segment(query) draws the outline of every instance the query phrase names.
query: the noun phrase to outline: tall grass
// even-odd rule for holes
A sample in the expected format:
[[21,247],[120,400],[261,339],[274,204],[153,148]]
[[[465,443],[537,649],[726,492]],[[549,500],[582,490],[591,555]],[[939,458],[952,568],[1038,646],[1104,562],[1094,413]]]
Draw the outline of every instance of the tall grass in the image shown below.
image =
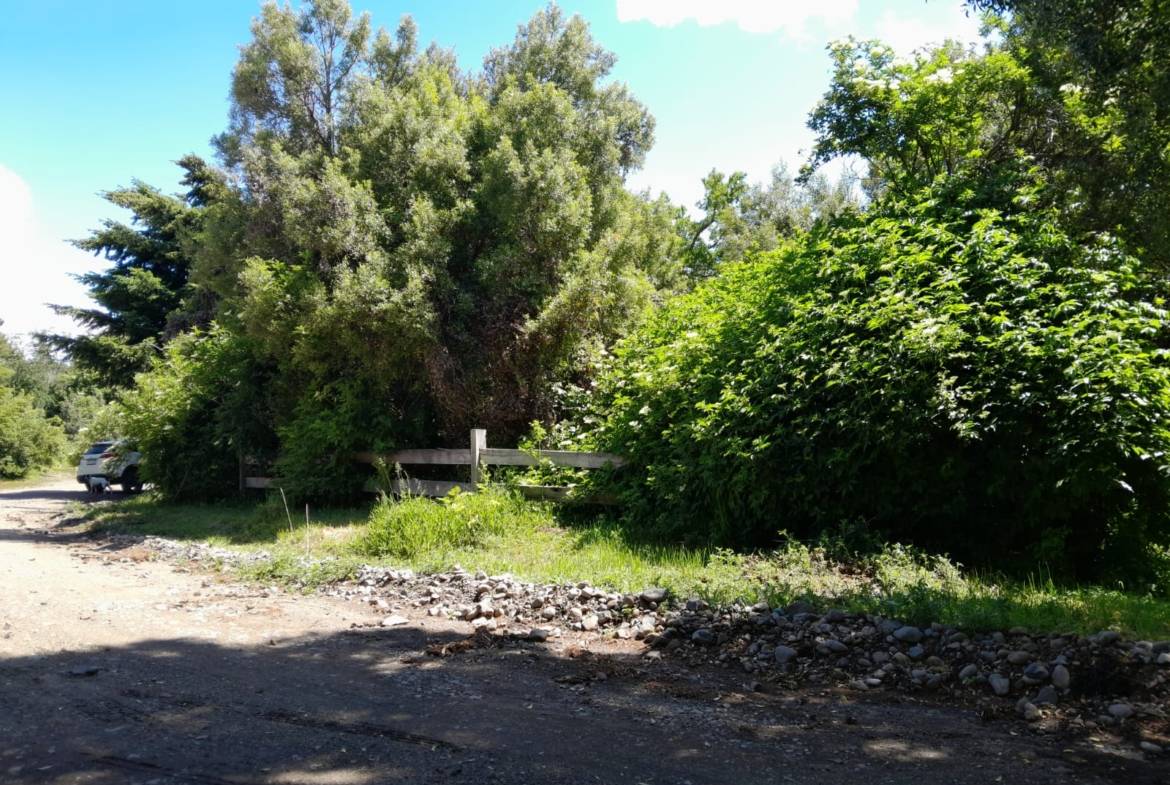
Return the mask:
[[804,600],[819,606],[882,614],[920,624],[936,622],[977,630],[1023,627],[1036,632],[1087,633],[1109,628],[1146,638],[1170,638],[1170,600],[1095,586],[1058,586],[1050,580],[1012,581],[995,575],[967,573],[947,558],[892,544],[868,555],[846,555],[829,548],[792,541],[767,553],[744,554],[723,550],[702,550],[636,541],[617,522],[600,516],[567,522],[561,509],[549,504],[529,502],[500,490],[456,495],[437,501],[419,498],[379,502],[368,512],[358,509],[316,514],[313,523],[289,529],[281,506],[168,505],[144,496],[90,513],[99,526],[190,540],[205,540],[224,547],[268,550],[272,559],[243,568],[250,577],[311,587],[348,577],[361,562],[410,567],[421,572],[446,570],[456,565],[495,574],[507,572],[525,580],[544,582],[587,581],[616,591],[639,591],[651,585],[664,587],[679,599],[693,596],[720,603],[765,601],[774,606]]

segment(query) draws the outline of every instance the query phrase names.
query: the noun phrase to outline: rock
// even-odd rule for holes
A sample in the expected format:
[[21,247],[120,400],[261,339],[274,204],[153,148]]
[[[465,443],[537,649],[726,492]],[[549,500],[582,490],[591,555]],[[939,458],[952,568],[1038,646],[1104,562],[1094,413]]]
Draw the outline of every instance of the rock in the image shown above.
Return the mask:
[[1050,685],[1046,685],[1039,690],[1036,697],[1033,702],[1038,705],[1054,705],[1058,703],[1059,699],[1059,695],[1055,687]]
[[693,642],[701,645],[709,645],[715,643],[716,637],[714,633],[708,628],[699,628],[692,634],[691,639]]
[[828,639],[823,641],[822,645],[831,652],[836,653],[844,653],[849,651],[849,647],[840,641],[835,639]]
[[409,623],[409,619],[399,615],[390,615],[382,619],[381,624],[382,627],[392,627],[404,625]]
[[1107,710],[1109,715],[1117,719],[1125,719],[1131,717],[1135,713],[1133,707],[1125,703],[1116,703],[1109,706]]
[[972,663],[962,668],[959,673],[959,678],[965,681],[975,678],[979,672],[978,666]]
[[1103,645],[1107,645],[1112,644],[1120,640],[1120,633],[1110,630],[1104,630],[1091,637],[1094,642]]
[[1049,671],[1047,667],[1040,663],[1031,663],[1025,668],[1023,673],[1025,680],[1035,683],[1046,681],[1049,677]]
[[870,654],[871,661],[876,664],[882,664],[888,661],[890,657],[888,653],[884,651],[876,651]]
[[1071,675],[1067,667],[1062,664],[1058,664],[1052,669],[1051,678],[1052,683],[1056,688],[1064,690],[1069,687],[1071,680]]
[[841,623],[847,619],[847,615],[845,611],[838,609],[830,609],[825,616],[825,620],[830,623]]
[[1032,722],[1038,721],[1042,716],[1040,709],[1037,706],[1030,702],[1024,702],[1020,708],[1021,714],[1025,721]]
[[494,618],[480,617],[473,620],[472,623],[473,628],[477,630],[482,629],[494,629],[496,625],[496,622]]
[[908,657],[914,660],[918,660],[924,656],[925,652],[924,648],[920,645],[914,645],[905,653]]
[[814,610],[810,603],[803,601],[796,601],[785,607],[785,613],[790,616],[810,613]]
[[1029,652],[1017,650],[1009,653],[1006,658],[1008,663],[1012,665],[1023,665],[1028,662],[1029,662],[1032,656]]
[[795,649],[785,645],[778,645],[774,651],[774,658],[778,664],[785,665],[790,661],[796,657],[798,653]]
[[575,606],[568,609],[567,616],[571,622],[581,622],[584,617],[584,613],[580,607]]
[[599,617],[594,614],[590,614],[581,619],[582,628],[587,631],[592,631],[598,629],[599,623]]
[[1156,663],[1163,666],[1170,665],[1170,652],[1164,652],[1157,655]]
[[907,625],[900,627],[893,632],[893,637],[901,642],[910,643],[917,643],[922,640],[924,636],[922,630],[917,627]]
[[649,587],[642,592],[640,596],[643,601],[649,603],[661,603],[667,597],[667,589],[659,587]]
[[65,671],[65,675],[71,677],[76,678],[91,677],[96,675],[103,669],[99,665],[91,663],[87,663],[74,666]]
[[1009,679],[997,673],[993,673],[988,678],[989,684],[997,696],[1005,696],[1009,694],[1011,687],[1011,683]]
[[549,628],[532,628],[526,636],[527,640],[539,642],[548,640],[551,636],[552,632]]
[[1163,748],[1157,744],[1147,741],[1141,741],[1138,747],[1145,753],[1156,755],[1163,752]]

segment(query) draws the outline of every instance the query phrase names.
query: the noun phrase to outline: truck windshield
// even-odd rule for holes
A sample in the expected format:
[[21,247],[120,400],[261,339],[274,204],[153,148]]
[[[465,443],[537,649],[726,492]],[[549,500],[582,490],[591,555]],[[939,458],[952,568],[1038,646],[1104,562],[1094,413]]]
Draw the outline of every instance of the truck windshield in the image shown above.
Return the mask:
[[100,455],[109,449],[113,444],[113,442],[100,442],[94,444],[86,451],[85,455]]

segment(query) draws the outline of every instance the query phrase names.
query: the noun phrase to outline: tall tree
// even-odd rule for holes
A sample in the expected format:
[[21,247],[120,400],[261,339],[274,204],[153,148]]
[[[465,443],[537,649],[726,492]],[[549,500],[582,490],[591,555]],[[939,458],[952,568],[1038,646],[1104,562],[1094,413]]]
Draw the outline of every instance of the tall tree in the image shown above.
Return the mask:
[[101,386],[126,387],[133,383],[134,374],[145,369],[168,332],[168,326],[183,304],[190,267],[190,240],[199,227],[201,211],[226,188],[222,176],[197,156],[187,156],[178,162],[185,171],[186,198],[171,196],[137,180],[130,187],[107,192],[104,196],[111,203],[132,213],[131,223],[111,219],[74,245],[112,262],[110,268],[77,276],[87,288],[97,307],[52,306],[56,312],[69,316],[90,331],[80,335],[42,334],[37,337],[46,344],[65,353],[80,371],[91,373]]

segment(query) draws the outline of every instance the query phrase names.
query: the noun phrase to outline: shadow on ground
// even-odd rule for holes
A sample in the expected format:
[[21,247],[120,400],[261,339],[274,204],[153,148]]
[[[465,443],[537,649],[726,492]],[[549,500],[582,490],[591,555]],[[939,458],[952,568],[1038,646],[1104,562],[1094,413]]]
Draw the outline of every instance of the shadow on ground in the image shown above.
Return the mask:
[[839,782],[845,777],[880,783],[1070,782],[1163,783],[1166,770],[1114,759],[1071,761],[1057,741],[1010,735],[1013,724],[981,724],[970,711],[891,699],[857,698],[830,692],[751,692],[730,672],[698,673],[630,656],[562,656],[540,645],[403,627],[280,640],[252,648],[193,638],[146,641],[127,647],[0,660],[0,772],[10,785],[77,782],[99,785],[128,782],[223,783],[713,783]]

